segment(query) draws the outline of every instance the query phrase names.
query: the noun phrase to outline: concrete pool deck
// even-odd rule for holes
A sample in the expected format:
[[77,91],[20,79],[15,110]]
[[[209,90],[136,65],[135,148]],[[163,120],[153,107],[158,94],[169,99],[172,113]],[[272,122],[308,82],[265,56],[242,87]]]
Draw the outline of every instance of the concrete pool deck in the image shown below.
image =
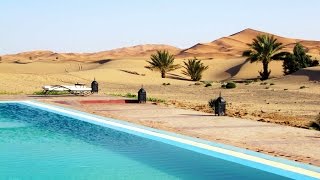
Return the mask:
[[[314,165],[320,166],[320,132],[318,131],[304,129],[274,124],[242,119],[227,117],[218,117],[211,114],[189,110],[179,109],[162,105],[144,104],[129,104],[121,103],[123,98],[103,96],[75,97],[76,96],[54,97],[0,96],[0,100],[36,100],[42,102],[48,103],[75,109],[95,114],[127,121],[155,128],[195,137],[207,140],[231,145],[259,152]],[[84,100],[89,100],[85,102],[93,100],[105,100],[105,102],[112,100],[113,103],[104,103],[101,101],[89,103],[80,103]]]

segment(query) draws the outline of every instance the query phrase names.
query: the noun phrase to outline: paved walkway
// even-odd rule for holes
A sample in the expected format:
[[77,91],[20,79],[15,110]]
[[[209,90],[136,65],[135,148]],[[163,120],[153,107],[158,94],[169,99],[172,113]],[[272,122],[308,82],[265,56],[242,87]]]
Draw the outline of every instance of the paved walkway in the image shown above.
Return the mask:
[[[320,131],[303,129],[280,125],[249,120],[227,117],[218,117],[211,114],[188,110],[178,109],[162,105],[144,104],[96,103],[81,103],[80,100],[112,100],[120,98],[111,97],[91,96],[89,97],[51,97],[41,98],[31,97],[33,99],[48,103],[52,103],[104,116],[111,117],[151,127],[174,132],[195,137],[240,147],[293,160],[320,166]],[[24,97],[26,99],[30,99],[30,97]],[[2,97],[1,99],[7,99]]]

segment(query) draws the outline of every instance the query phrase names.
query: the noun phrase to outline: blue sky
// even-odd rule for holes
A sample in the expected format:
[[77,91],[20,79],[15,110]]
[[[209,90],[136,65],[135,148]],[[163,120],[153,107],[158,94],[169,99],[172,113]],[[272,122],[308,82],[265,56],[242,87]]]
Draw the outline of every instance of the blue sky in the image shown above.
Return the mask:
[[0,54],[4,54],[35,50],[52,50],[58,52],[93,52],[146,43],[157,43],[173,45],[182,48],[187,48],[199,42],[209,42],[220,37],[229,35],[249,27],[255,29],[269,32],[288,37],[320,40],[320,25],[319,20],[320,0],[314,0],[228,0],[112,0],[30,0],[26,1],[20,0],[0,0],[1,11],[0,16]]

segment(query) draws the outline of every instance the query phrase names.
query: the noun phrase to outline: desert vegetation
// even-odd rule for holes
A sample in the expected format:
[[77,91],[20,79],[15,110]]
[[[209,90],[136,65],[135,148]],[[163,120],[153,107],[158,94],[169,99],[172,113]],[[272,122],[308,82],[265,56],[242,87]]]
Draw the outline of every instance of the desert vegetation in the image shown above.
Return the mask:
[[247,60],[251,62],[251,63],[261,61],[263,65],[263,70],[259,72],[260,76],[261,76],[261,80],[266,80],[270,77],[271,71],[268,66],[269,66],[270,61],[275,60],[279,60],[281,56],[282,57],[284,53],[280,51],[284,48],[283,47],[282,43],[278,42],[278,41],[274,36],[270,35],[264,35],[266,34],[262,35],[258,35],[255,39],[254,37],[252,44],[249,44],[250,49],[243,52],[243,56],[247,57]]
[[235,82],[230,81],[230,82],[225,83],[220,86],[223,88],[228,89],[232,89],[237,87]]
[[312,60],[310,55],[307,54],[308,50],[302,45],[299,43],[297,43],[294,48],[293,51],[293,53],[287,53],[282,59],[284,60],[283,63],[284,74],[287,75],[295,72],[302,68],[305,68],[319,65],[319,61],[317,60]]
[[155,54],[152,54],[150,58],[152,60],[148,61],[147,62],[151,65],[145,67],[151,70],[160,71],[161,75],[162,78],[166,78],[166,73],[177,69],[180,68],[180,65],[176,64],[174,64],[174,55],[170,54],[167,50],[160,51],[162,50],[158,50]]
[[204,71],[208,69],[209,67],[204,65],[201,61],[196,58],[192,59],[188,59],[188,61],[186,62],[184,62],[184,70],[181,72],[185,75],[186,75],[190,77],[192,81],[198,81],[202,79],[202,75]]

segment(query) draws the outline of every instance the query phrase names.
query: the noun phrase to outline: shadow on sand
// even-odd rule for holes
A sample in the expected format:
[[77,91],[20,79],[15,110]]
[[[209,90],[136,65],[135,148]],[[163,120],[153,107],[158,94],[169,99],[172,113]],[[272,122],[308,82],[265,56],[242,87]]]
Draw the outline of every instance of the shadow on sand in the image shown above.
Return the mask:
[[103,59],[101,60],[93,61],[92,63],[104,64],[109,62],[113,60],[109,59]]
[[179,80],[187,81],[191,81],[191,80],[179,75],[171,73],[167,73],[167,78]]
[[235,66],[230,68],[225,71],[226,73],[230,74],[231,78],[232,78],[240,72],[240,70],[243,66],[245,64],[250,61],[246,60],[245,61]]

